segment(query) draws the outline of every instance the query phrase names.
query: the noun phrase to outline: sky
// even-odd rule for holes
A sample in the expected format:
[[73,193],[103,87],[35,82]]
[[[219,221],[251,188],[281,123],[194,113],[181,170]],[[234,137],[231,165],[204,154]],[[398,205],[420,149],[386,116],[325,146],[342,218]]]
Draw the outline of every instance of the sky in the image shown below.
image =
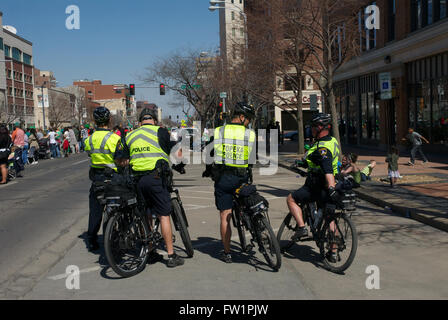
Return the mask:
[[[18,35],[33,43],[33,56],[34,66],[39,69],[53,71],[59,86],[72,85],[73,81],[83,79],[99,79],[105,84],[121,83],[125,84],[136,83],[136,99],[155,103],[164,109],[164,114],[176,114],[169,104],[178,100],[167,91],[167,96],[159,96],[159,89],[138,89],[139,85],[146,86],[139,79],[144,75],[145,67],[150,66],[156,59],[176,50],[189,48],[202,51],[208,51],[219,46],[219,14],[208,10],[209,0],[41,0],[1,0],[0,9],[3,13],[3,25],[11,25],[15,27]],[[70,14],[66,14],[66,8],[71,5],[76,5],[80,12],[80,30],[70,30],[66,29],[66,21]]]

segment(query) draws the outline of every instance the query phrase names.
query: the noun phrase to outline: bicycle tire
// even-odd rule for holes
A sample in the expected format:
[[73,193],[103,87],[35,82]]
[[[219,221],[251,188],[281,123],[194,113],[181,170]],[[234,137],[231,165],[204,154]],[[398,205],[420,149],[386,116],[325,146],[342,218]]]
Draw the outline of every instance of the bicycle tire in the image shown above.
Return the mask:
[[241,220],[241,216],[237,218],[236,215],[239,214],[234,211],[232,213],[232,219],[234,219],[237,221],[234,221],[237,229],[240,242],[240,244],[242,252],[246,252],[248,251],[248,247],[247,242],[245,229],[242,221]]
[[297,223],[295,219],[293,217],[291,213],[289,213],[284,219],[278,231],[277,235],[277,239],[280,249],[281,252],[284,253],[289,249],[292,247],[295,242],[291,239],[295,232],[295,228],[297,227]]
[[177,228],[181,236],[182,241],[185,247],[185,250],[189,258],[193,257],[194,253],[194,250],[191,241],[187,226],[182,214],[182,209],[179,202],[175,197],[173,200],[172,198],[172,207],[174,216],[175,223],[177,223]]
[[[260,252],[262,253],[270,267],[277,271],[281,268],[281,253],[277,238],[274,233],[271,226],[267,220],[265,216],[261,216],[255,219],[259,220],[254,222],[254,227],[257,235],[259,247]],[[266,243],[270,247],[266,248]]]
[[[333,217],[325,222],[324,228],[322,230],[322,234],[324,239],[321,239],[319,247],[321,255],[323,259],[325,267],[330,271],[336,273],[341,273],[349,268],[354,260],[356,254],[358,241],[358,237],[356,229],[354,224],[352,220],[344,213],[337,216]],[[346,245],[347,241],[351,241],[351,245],[350,252],[346,261],[340,263],[343,265],[337,266],[333,265],[333,263],[329,261],[326,255],[328,251],[330,244],[326,247],[327,242],[327,238],[333,238],[328,240],[329,244],[332,241],[337,242],[336,238],[331,235],[331,230],[329,230],[330,234],[328,237],[327,235],[327,231],[330,227],[331,222],[336,221],[336,225],[340,233],[341,229],[340,224],[337,220],[339,219],[347,223],[347,227],[351,230],[350,231],[351,236],[343,235],[342,240],[343,247]],[[346,230],[343,231],[346,233]],[[339,249],[338,252],[339,255]]]
[[[124,241],[124,238],[118,239],[118,244],[116,237],[125,232],[123,224],[124,214],[119,213],[112,216],[108,221],[104,238],[104,242],[106,257],[109,264],[114,271],[116,273],[122,277],[125,278],[133,276],[141,272],[145,269],[149,256],[148,246],[143,242],[149,239],[150,233],[147,223],[143,222],[143,217],[136,215],[134,211],[132,211],[129,216],[132,222],[128,225],[134,224],[135,229],[140,233],[139,239],[135,240],[141,242],[142,246],[139,255],[140,260],[137,266],[131,270],[123,268],[117,259],[115,252],[119,250],[120,240]],[[129,240],[126,236],[126,240],[129,241]]]

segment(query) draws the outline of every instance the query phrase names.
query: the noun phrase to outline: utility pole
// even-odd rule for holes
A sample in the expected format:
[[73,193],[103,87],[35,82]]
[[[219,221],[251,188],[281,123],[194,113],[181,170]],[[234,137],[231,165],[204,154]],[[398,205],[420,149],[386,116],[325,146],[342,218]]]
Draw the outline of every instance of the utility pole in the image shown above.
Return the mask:
[[44,96],[44,89],[43,91],[44,86],[46,83],[45,81],[41,87],[42,93],[42,98],[43,114],[43,121],[44,133],[46,130],[45,113],[45,109]]

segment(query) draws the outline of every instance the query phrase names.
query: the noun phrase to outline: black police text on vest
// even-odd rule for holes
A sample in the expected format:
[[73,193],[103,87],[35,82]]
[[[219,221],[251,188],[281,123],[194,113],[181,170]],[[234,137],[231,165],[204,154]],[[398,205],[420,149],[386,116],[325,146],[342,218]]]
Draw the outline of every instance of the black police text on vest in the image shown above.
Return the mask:
[[134,153],[146,152],[150,152],[151,151],[151,147],[147,146],[149,147],[140,147],[132,148],[131,152]]
[[230,159],[239,160],[243,160],[244,156],[244,147],[233,145],[225,145],[225,149],[223,152],[223,158]]

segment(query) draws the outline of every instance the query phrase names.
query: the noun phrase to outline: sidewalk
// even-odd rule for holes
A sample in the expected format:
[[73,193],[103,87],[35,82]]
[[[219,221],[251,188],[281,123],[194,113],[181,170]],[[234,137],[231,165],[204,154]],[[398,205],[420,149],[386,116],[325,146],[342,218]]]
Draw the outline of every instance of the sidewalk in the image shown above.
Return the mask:
[[[361,169],[368,164],[370,160],[374,160],[378,163],[372,174],[372,181],[363,182],[361,187],[354,190],[358,195],[362,199],[385,208],[389,208],[393,211],[406,217],[411,218],[444,231],[448,231],[448,156],[438,155],[436,158],[438,162],[431,162],[423,165],[421,161],[417,160],[415,166],[408,166],[409,157],[404,156],[400,157],[399,164],[399,172],[403,178],[399,180],[398,187],[394,189],[390,188],[388,182],[382,182],[381,179],[387,178],[387,164],[385,161],[386,153],[376,150],[372,150],[370,154],[367,148],[356,148],[347,146],[342,148],[344,152],[353,152],[359,154],[357,165]],[[294,160],[303,157],[291,151],[291,146],[284,146],[280,148],[279,157],[279,166],[286,168],[290,167],[294,162]],[[290,152],[281,152],[286,150]],[[428,156],[430,160],[434,159]]]

